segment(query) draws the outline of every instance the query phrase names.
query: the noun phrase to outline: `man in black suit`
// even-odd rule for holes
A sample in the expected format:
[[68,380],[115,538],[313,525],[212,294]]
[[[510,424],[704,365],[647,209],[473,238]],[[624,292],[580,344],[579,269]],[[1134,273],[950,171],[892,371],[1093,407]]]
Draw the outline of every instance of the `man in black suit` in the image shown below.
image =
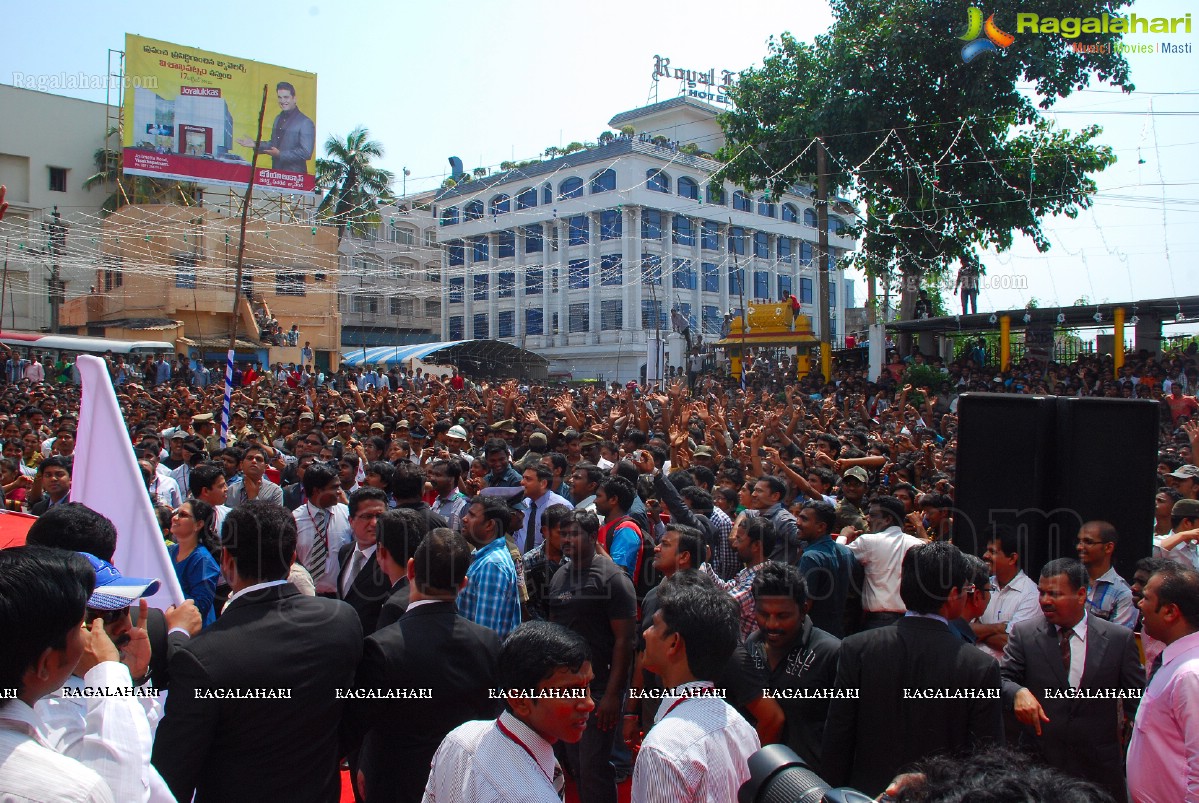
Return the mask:
[[364,696],[397,689],[411,697],[407,699],[359,699],[350,704],[346,726],[351,746],[362,733],[366,733],[361,752],[361,773],[364,778],[364,796],[367,803],[379,801],[421,801],[434,754],[446,734],[466,721],[493,718],[499,714],[499,700],[490,699],[489,691],[493,689],[500,642],[494,631],[459,616],[454,600],[465,583],[472,550],[461,535],[442,527],[426,536],[407,565],[410,600],[409,610],[394,624],[367,638],[356,681],[357,693]]
[[338,727],[344,704],[336,691],[350,687],[362,650],[361,624],[351,607],[340,601],[302,595],[287,580],[297,540],[294,518],[280,505],[255,500],[229,512],[223,524],[221,565],[233,591],[222,617],[172,657],[172,690],[156,735],[152,761],[179,800],[195,800],[199,803],[254,803],[265,800],[325,803],[339,799]]
[[410,601],[407,568],[409,562],[427,533],[424,517],[415,511],[407,509],[391,509],[380,515],[376,527],[378,546],[375,556],[378,563],[387,577],[390,584],[388,595],[381,608],[376,625],[377,631],[397,621],[406,611]]
[[960,616],[968,589],[966,560],[957,547],[945,541],[911,547],[903,557],[900,593],[908,613],[894,625],[865,631],[842,640],[835,687],[857,693],[855,699],[833,699],[826,724],[822,754],[825,780],[832,786],[851,786],[874,797],[882,793],[892,779],[913,762],[941,753],[967,750],[985,743],[1003,743],[1003,730],[999,667],[994,658],[966,643],[947,624]]
[[[1001,664],[1004,703],[1021,723],[1020,744],[1041,755],[1050,766],[1102,785],[1118,802],[1126,799],[1121,719],[1118,695],[1123,696],[1123,715],[1130,720],[1136,711],[1146,681],[1132,630],[1086,613],[1089,574],[1080,560],[1061,558],[1044,564],[1038,584],[1043,617],[1018,623],[1011,632]],[[1104,694],[1109,699],[1079,699],[1088,692]]]
[[384,491],[371,487],[361,487],[349,497],[349,515],[353,541],[340,547],[339,555],[338,597],[351,605],[359,615],[364,637],[374,632],[381,608],[390,594],[392,585],[378,561],[377,548],[377,523],[379,516],[387,510],[387,497]]

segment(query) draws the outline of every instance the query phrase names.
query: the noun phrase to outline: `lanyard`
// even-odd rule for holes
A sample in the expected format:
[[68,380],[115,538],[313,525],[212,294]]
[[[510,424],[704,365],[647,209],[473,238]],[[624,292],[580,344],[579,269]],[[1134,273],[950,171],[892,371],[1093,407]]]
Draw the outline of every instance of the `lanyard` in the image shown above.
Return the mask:
[[659,722],[666,718],[677,707],[693,698],[690,697],[681,697],[673,702],[667,709],[667,710],[659,720]]
[[533,762],[553,787],[553,780],[551,776],[545,772],[530,748],[506,726],[501,720],[497,719],[496,724],[501,733],[521,748],[533,761]]

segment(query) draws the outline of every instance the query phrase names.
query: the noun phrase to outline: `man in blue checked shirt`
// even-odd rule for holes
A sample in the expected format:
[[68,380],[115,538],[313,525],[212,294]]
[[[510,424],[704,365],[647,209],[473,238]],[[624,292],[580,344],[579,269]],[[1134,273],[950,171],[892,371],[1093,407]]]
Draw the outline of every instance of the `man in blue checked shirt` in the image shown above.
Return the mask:
[[1112,557],[1119,537],[1113,524],[1103,521],[1092,521],[1083,524],[1079,531],[1077,549],[1080,560],[1088,571],[1090,582],[1087,593],[1087,611],[1102,619],[1133,629],[1138,621],[1138,611],[1133,601],[1130,586],[1112,567]]
[[501,499],[479,496],[471,500],[462,519],[462,533],[475,550],[471,565],[467,572],[468,584],[458,597],[458,606],[462,615],[469,620],[494,630],[502,640],[521,623],[520,603],[516,568],[505,538],[505,524],[509,517],[509,510]]

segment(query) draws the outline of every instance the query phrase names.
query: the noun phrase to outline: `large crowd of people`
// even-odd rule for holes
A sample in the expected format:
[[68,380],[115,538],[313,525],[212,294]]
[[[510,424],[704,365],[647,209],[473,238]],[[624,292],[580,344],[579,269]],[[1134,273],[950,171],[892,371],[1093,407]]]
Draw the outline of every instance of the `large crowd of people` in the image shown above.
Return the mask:
[[[221,426],[225,370],[180,356],[135,361],[104,357],[186,603],[160,612],[142,603],[162,578],[125,578],[111,561],[121,532],[70,497],[81,388],[70,358],[7,352],[0,387],[0,479],[5,507],[38,515],[25,546],[0,551],[0,686],[8,696],[0,710],[0,796],[42,800],[337,801],[344,767],[356,799],[371,801],[555,801],[570,783],[580,803],[614,803],[627,778],[632,801],[732,801],[749,777],[748,757],[765,744],[783,743],[827,782],[910,801],[943,800],[946,788],[1024,789],[1035,776],[1040,800],[1199,801],[1199,420],[1199,363],[1194,346],[1157,355],[1129,352],[1119,373],[1108,356],[1086,356],[1067,366],[1026,360],[1001,370],[980,343],[954,362],[893,352],[874,378],[853,359],[834,365],[833,377],[797,376],[795,360],[766,350],[749,357],[739,378],[701,368],[662,382],[543,384],[377,366],[322,372],[312,365],[236,366],[228,431]],[[966,391],[1157,399],[1161,407],[1152,544],[1131,578],[1118,575],[1111,558],[1120,538],[1149,539],[1096,520],[1079,527],[1076,554],[1028,567],[1019,532],[991,525],[981,557],[953,546],[959,398]]]

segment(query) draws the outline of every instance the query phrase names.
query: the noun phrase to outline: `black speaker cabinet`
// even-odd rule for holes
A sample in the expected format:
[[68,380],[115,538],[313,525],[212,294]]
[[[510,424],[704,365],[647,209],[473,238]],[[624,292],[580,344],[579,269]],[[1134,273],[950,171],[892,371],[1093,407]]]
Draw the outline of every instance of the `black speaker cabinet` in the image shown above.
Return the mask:
[[1084,521],[1099,519],[1113,523],[1121,537],[1113,561],[1118,573],[1129,579],[1136,560],[1150,554],[1159,413],[1156,401],[967,393],[960,397],[954,528],[953,541],[964,550],[980,556],[986,547],[984,530],[993,523],[1016,527],[1025,570],[1035,581],[1043,564],[1057,557],[1074,556],[1077,531]]

